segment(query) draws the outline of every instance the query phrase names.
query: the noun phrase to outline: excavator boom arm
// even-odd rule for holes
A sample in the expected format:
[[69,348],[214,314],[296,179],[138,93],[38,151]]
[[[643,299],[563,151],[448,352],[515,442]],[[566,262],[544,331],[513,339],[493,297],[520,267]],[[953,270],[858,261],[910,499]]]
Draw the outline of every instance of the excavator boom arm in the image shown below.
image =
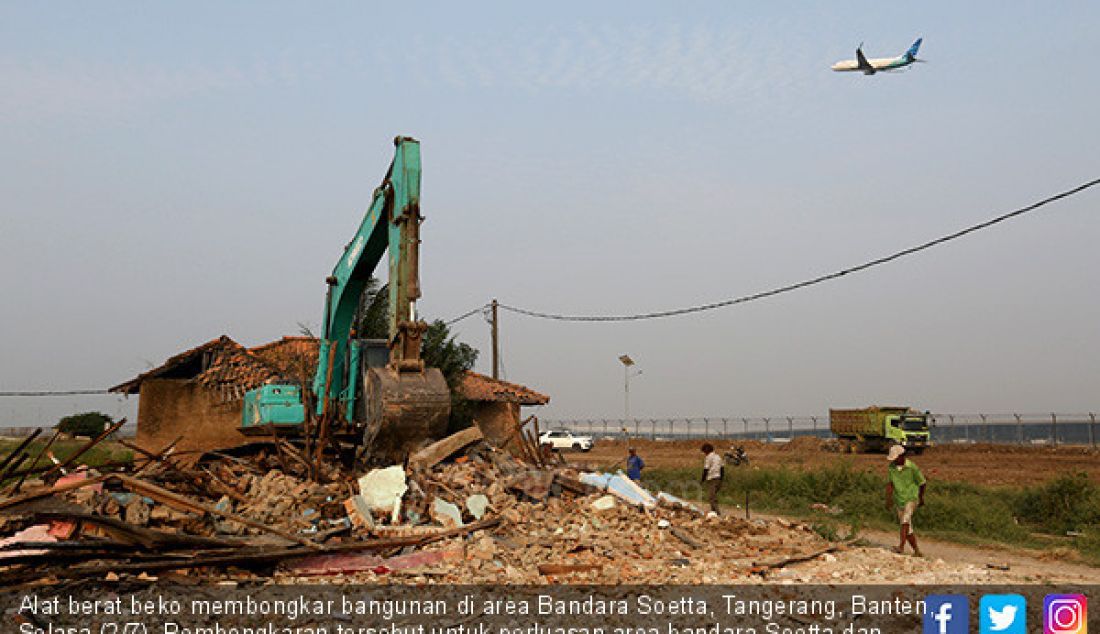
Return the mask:
[[424,367],[420,355],[420,343],[424,325],[416,320],[415,302],[420,296],[418,273],[420,215],[419,210],[421,168],[419,142],[409,137],[396,137],[395,156],[383,181],[374,192],[371,203],[355,235],[327,279],[328,286],[318,362],[313,384],[318,413],[325,413],[328,402],[338,399],[349,422],[353,416],[359,351],[352,340],[353,321],[368,281],[384,254],[389,253],[390,366],[406,370],[419,370]]
[[[319,423],[317,438],[332,438],[333,425],[341,416],[346,423],[341,432],[362,432],[359,459],[384,465],[402,461],[408,453],[441,436],[446,430],[450,409],[450,390],[440,369],[425,367],[419,350],[427,325],[417,319],[415,303],[419,297],[420,193],[421,164],[419,142],[407,137],[396,137],[394,158],[357,230],[327,280],[327,288],[317,365],[312,387]],[[389,363],[384,368],[361,362],[362,350],[353,330],[355,316],[372,273],[387,250],[389,254]],[[262,433],[272,425],[292,428],[307,422],[307,401],[294,385],[267,385],[246,393],[241,428],[242,434]],[[318,454],[328,446],[323,441],[318,444]]]

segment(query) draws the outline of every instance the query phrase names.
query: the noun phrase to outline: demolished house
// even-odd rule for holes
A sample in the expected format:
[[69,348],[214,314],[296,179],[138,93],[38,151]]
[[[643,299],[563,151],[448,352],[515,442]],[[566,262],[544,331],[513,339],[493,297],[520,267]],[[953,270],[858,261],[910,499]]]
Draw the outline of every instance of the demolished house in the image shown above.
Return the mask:
[[166,574],[191,584],[275,579],[282,583],[325,581],[436,583],[543,583],[556,581],[622,583],[641,578],[670,582],[706,582],[766,575],[792,562],[814,559],[840,548],[816,536],[808,526],[706,516],[692,504],[663,493],[654,496],[620,474],[583,473],[556,458],[547,461],[528,440],[523,442],[524,460],[492,446],[474,426],[415,452],[407,464],[360,472],[329,462],[315,481],[306,475],[307,456],[286,442],[243,458],[208,454],[196,464],[186,464],[165,453],[139,451],[133,463],[63,471],[56,467],[27,482],[27,490],[0,499],[0,570],[10,585],[88,580],[119,581],[124,577],[151,580]]
[[151,451],[159,450],[178,439],[177,448],[183,450],[202,450],[239,445],[244,439],[239,432],[243,393],[267,382],[283,379],[280,370],[257,355],[225,335],[173,356],[163,364],[111,388],[110,392],[139,396],[136,444]]
[[460,395],[471,402],[473,419],[486,437],[515,454],[517,449],[513,431],[520,427],[521,406],[539,406],[547,404],[551,398],[525,386],[489,377],[469,370],[464,375],[459,388]]
[[[164,363],[112,388],[111,392],[139,396],[136,444],[148,450],[157,451],[178,440],[177,450],[205,451],[245,444],[248,440],[240,433],[242,401],[246,392],[267,383],[278,382],[306,385],[312,382],[318,354],[318,340],[312,337],[290,336],[248,349],[225,335],[173,356]],[[461,395],[471,402],[473,417],[486,436],[509,445],[508,435],[519,425],[522,406],[546,405],[550,397],[522,385],[496,379],[472,371],[466,373],[459,387]],[[383,365],[386,361],[385,340],[365,340],[368,365]]]

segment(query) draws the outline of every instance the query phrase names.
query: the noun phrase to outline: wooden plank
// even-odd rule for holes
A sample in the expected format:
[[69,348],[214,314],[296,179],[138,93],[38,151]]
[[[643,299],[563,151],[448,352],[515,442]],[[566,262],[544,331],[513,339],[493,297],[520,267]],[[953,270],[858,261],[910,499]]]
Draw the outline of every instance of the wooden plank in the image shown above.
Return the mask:
[[124,425],[128,419],[124,418],[119,421],[105,430],[99,435],[92,439],[71,456],[64,461],[54,465],[41,476],[44,480],[55,471],[61,470],[70,465],[86,452],[104,440]]
[[[235,565],[272,565],[281,561],[312,556],[318,551],[297,547],[279,549],[262,549],[223,555],[182,557],[176,559],[125,564],[111,562],[106,564],[80,567],[70,566],[50,571],[49,576],[60,578],[97,578],[108,572],[122,573],[127,572],[150,572],[203,567],[221,567]],[[421,546],[440,540],[494,527],[502,522],[498,516],[429,536],[391,539],[381,539],[347,543],[325,548],[323,552],[330,553],[366,551],[382,551],[409,546]],[[36,581],[44,577],[42,570],[35,570],[23,575],[11,575],[5,578],[5,582],[9,587],[22,583]]]
[[414,453],[409,460],[409,467],[415,470],[426,470],[465,447],[484,438],[482,431],[476,425],[455,433],[424,448]]
[[28,492],[23,495],[0,501],[0,510],[12,507],[30,501],[50,496],[54,494],[76,489],[104,482],[111,475],[102,475],[68,483],[64,485],[48,487],[44,487]]
[[132,525],[117,519],[83,512],[44,512],[35,514],[36,520],[75,520],[85,524],[92,524],[100,527],[117,541],[135,544],[150,549],[179,547],[190,548],[239,548],[248,544],[241,542],[215,538],[196,536],[180,533],[169,533]]
[[8,466],[11,461],[18,455],[36,438],[41,434],[41,428],[38,428],[28,436],[0,462],[0,472],[3,472]]

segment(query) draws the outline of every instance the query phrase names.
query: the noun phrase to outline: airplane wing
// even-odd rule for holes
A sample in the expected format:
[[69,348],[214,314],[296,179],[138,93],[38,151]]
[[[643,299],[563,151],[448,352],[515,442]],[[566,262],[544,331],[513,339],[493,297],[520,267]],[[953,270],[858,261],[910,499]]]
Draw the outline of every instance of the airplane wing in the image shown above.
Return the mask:
[[863,53],[861,48],[857,48],[856,54],[857,58],[857,62],[859,70],[866,72],[874,72],[875,70],[873,66],[869,63],[867,59]]

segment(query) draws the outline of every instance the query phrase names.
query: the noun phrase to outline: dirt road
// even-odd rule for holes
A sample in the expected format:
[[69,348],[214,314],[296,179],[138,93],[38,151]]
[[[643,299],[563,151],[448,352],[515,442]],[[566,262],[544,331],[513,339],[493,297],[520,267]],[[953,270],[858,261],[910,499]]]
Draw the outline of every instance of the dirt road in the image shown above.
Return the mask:
[[[1063,559],[1056,553],[1027,550],[1016,547],[974,546],[925,538],[920,539],[924,558],[896,554],[890,549],[897,544],[898,536],[895,532],[865,529],[859,533],[861,546],[841,551],[834,555],[787,567],[773,576],[773,581],[845,583],[886,583],[899,582],[921,584],[960,583],[1001,584],[1037,583],[1076,584],[1093,584],[1098,574],[1097,568]],[[775,519],[780,516],[756,514],[760,518]]]

